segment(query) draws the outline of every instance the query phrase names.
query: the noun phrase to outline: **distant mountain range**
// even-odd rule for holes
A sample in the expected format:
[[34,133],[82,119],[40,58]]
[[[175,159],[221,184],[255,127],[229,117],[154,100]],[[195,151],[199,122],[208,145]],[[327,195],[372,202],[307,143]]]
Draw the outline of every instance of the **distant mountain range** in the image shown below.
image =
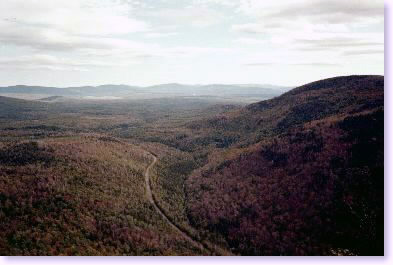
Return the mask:
[[0,95],[4,96],[27,99],[43,99],[54,96],[70,97],[71,98],[99,99],[134,98],[171,97],[178,96],[189,97],[187,96],[211,97],[234,98],[244,99],[254,101],[272,98],[281,94],[291,89],[290,87],[286,87],[269,85],[224,85],[220,84],[202,85],[187,85],[172,83],[170,84],[164,84],[145,87],[122,85],[110,85],[92,86],[70,87],[63,88],[55,87],[31,86],[23,85],[0,87]]

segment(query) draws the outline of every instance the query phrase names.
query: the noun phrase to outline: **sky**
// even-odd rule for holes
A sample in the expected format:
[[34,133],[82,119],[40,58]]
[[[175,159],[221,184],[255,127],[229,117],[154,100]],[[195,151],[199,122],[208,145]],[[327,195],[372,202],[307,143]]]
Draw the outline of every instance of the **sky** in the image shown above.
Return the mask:
[[0,0],[0,86],[23,84],[61,87],[89,85],[116,84],[139,85],[143,86],[166,83],[203,84],[269,84],[295,86],[329,77],[354,74],[384,74],[384,0],[277,0],[273,1],[259,0]]

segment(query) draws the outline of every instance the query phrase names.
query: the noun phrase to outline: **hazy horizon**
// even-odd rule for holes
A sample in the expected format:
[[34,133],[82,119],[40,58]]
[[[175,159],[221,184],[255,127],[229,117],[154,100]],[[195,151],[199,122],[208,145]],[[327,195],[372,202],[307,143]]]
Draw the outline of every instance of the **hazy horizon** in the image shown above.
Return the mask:
[[126,83],[103,83],[95,85],[84,85],[62,86],[46,86],[27,84],[18,84],[20,83],[13,85],[4,85],[0,84],[0,87],[12,87],[17,86],[36,87],[34,86],[41,87],[51,87],[62,88],[85,87],[90,87],[113,86],[121,86],[136,87],[145,88],[157,86],[172,85],[193,86],[197,87],[198,86],[212,86],[216,85],[231,86],[248,86],[250,87],[257,86],[255,87],[266,86],[278,88],[289,88],[298,86],[302,85],[291,86],[276,84],[266,84],[259,83],[261,84],[253,83],[248,84],[244,83],[184,83],[172,82],[170,83],[157,83],[150,85],[124,84]]
[[[182,83],[178,82],[160,83],[156,83],[149,85],[128,84],[124,83],[102,83],[94,85],[90,85],[88,84],[84,85],[62,86],[50,86],[18,83],[13,85],[4,85],[0,84],[0,87],[26,86],[28,87],[32,86],[43,87],[70,88],[77,87],[89,87],[112,86],[123,86],[136,87],[145,88],[157,86],[168,85],[196,86],[208,86],[212,85],[235,86],[247,86],[251,87],[256,86],[256,87],[267,86],[277,88],[293,88],[308,84],[309,83],[318,81],[320,80],[313,80],[306,83],[302,83],[291,85],[287,85],[268,83]],[[321,80],[338,77],[339,76],[329,76],[324,78],[320,79]],[[384,76],[384,74],[375,74],[375,76]],[[355,76],[358,74],[352,74]],[[350,74],[346,76],[351,76]]]

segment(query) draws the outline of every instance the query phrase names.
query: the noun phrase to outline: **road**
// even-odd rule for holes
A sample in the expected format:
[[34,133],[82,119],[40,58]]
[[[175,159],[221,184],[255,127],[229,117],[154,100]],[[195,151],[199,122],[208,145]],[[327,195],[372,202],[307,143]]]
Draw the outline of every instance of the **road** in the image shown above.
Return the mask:
[[[193,246],[199,248],[203,253],[207,253],[211,255],[231,256],[235,254],[227,250],[205,240],[202,243],[192,238],[192,236],[185,230],[172,221],[170,219],[159,206],[153,194],[150,181],[150,172],[151,170],[157,162],[157,157],[153,154],[145,150],[144,149],[144,154],[153,158],[153,160],[146,169],[144,174],[145,180],[146,191],[147,197],[149,201],[153,206],[157,212],[168,224],[171,227],[180,234],[184,238],[190,242]],[[114,138],[113,139],[121,143],[129,144],[118,139]]]
[[145,176],[146,192],[149,202],[153,205],[155,209],[168,224],[175,230],[191,243],[196,247],[206,252],[210,252],[210,250],[207,250],[204,245],[198,242],[191,237],[182,229],[170,220],[166,214],[162,211],[156,202],[156,201],[153,195],[150,182],[150,172],[151,168],[155,165],[157,161],[157,157],[150,153],[145,153],[147,154],[153,158],[153,160],[151,164],[146,168],[144,176]]

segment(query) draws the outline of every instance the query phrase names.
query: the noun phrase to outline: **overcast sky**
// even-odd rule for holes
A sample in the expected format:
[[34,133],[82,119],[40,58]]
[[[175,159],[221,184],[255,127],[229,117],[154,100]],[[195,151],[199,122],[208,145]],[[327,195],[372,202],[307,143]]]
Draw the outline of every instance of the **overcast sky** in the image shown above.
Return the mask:
[[68,86],[114,84],[145,85],[174,82],[192,84],[225,83],[297,85],[332,76],[355,74],[384,74],[384,4],[382,0],[234,0],[0,0],[0,86],[20,84],[55,86]]

